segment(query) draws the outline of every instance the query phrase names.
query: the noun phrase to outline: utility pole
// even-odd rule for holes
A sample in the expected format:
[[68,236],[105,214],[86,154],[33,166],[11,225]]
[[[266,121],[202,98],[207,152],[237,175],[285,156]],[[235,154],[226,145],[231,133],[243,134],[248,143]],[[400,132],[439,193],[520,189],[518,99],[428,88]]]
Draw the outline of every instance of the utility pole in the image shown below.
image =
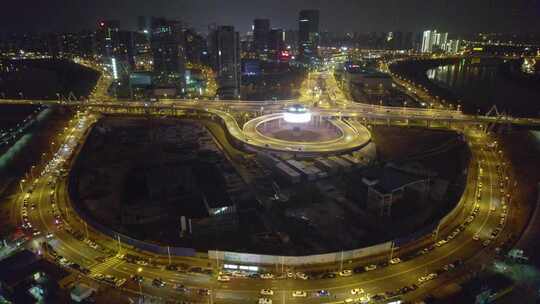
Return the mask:
[[393,240],[391,243],[391,247],[389,261],[392,260],[393,256],[393,254],[395,247],[395,243]]
[[85,227],[86,237],[88,240],[89,236],[88,227],[86,221],[83,221]]
[[343,269],[343,258],[344,254],[343,250],[341,250],[340,259],[340,271],[344,270]]
[[437,241],[440,227],[440,222],[438,222],[437,226],[433,234],[433,237],[435,242]]
[[118,254],[122,253],[121,252],[121,244],[120,237],[117,233],[118,247]]

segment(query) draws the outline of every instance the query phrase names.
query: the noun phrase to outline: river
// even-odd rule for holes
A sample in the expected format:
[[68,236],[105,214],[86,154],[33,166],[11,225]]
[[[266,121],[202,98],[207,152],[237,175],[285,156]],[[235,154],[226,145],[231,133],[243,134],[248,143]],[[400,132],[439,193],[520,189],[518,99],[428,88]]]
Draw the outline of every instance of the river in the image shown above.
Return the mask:
[[449,90],[460,100],[464,108],[468,112],[477,112],[484,113],[490,109],[495,104],[500,113],[504,111],[513,116],[532,117],[540,117],[540,84],[535,86],[528,83],[520,82],[508,72],[511,64],[500,59],[482,59],[474,58],[461,60],[457,63],[438,67],[427,71],[427,75],[428,79]]

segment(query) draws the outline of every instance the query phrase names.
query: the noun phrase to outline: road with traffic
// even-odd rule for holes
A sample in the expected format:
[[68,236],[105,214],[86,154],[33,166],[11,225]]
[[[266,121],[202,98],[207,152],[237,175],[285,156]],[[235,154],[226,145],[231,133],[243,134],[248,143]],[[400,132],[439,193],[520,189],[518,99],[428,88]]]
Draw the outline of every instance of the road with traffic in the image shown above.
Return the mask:
[[[319,265],[306,265],[295,269],[277,265],[263,265],[265,276],[234,272],[224,273],[217,279],[226,261],[210,260],[204,256],[184,257],[157,256],[129,246],[112,237],[105,235],[84,222],[73,208],[68,189],[69,170],[93,125],[99,120],[106,107],[130,115],[148,115],[147,109],[176,109],[229,114],[220,116],[234,119],[233,114],[238,111],[260,111],[268,113],[281,111],[283,104],[272,102],[259,103],[192,100],[188,101],[165,100],[158,103],[130,102],[45,102],[49,104],[75,104],[80,106],[57,139],[60,144],[53,157],[43,166],[40,174],[34,176],[21,185],[21,192],[13,202],[14,221],[35,236],[29,245],[44,252],[46,257],[75,272],[80,272],[96,284],[116,284],[130,296],[199,303],[256,303],[262,298],[271,299],[273,303],[345,303],[356,302],[385,303],[388,299],[419,300],[450,282],[455,282],[490,263],[495,255],[523,230],[526,220],[516,218],[515,208],[524,202],[512,201],[507,196],[513,181],[506,178],[510,164],[499,150],[494,137],[478,126],[491,119],[468,116],[456,111],[432,109],[392,108],[343,102],[326,107],[317,107],[312,110],[322,115],[364,122],[366,118],[388,119],[388,123],[401,125],[404,120],[421,119],[452,121],[447,127],[463,134],[469,145],[472,155],[466,188],[451,220],[438,228],[433,236],[396,248],[386,256],[370,257],[334,265],[325,265],[328,271],[320,272]],[[525,121],[508,118],[511,123],[538,123],[535,119]],[[10,103],[37,101],[3,101]],[[511,218],[514,225],[505,225]],[[172,117],[175,112],[166,112]]]

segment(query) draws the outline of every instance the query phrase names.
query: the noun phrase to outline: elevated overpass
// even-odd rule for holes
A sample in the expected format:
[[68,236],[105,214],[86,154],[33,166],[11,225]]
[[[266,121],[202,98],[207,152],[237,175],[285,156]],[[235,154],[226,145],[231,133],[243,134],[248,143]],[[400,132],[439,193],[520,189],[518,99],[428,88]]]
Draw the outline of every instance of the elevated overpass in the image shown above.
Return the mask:
[[[71,101],[49,100],[0,99],[0,104],[27,104],[87,108],[97,112],[110,113],[110,112],[130,114],[140,113],[145,111],[150,112],[160,111],[164,113],[170,113],[176,109],[207,111],[217,110],[229,113],[274,113],[281,112],[286,106],[298,103],[294,100],[278,101],[254,101],[232,100],[228,101],[214,100],[179,99],[168,99],[157,102],[125,101],[106,101],[102,102],[98,100]],[[337,106],[329,107],[313,107],[312,111],[325,116],[332,116],[342,118],[355,118],[405,120],[440,121],[479,124],[501,124],[531,127],[536,128],[540,127],[540,118],[525,118],[506,116],[469,115],[457,110],[426,108],[393,107],[349,102],[344,102]]]

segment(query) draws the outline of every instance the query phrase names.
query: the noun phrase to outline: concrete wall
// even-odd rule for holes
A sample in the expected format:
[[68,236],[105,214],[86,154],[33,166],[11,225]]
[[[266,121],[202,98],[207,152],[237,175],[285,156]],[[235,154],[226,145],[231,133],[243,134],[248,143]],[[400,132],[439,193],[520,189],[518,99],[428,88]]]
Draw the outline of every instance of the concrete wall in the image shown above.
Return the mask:
[[385,243],[363,248],[353,250],[323,254],[303,256],[289,256],[265,255],[212,250],[207,252],[209,259],[219,260],[221,262],[230,263],[253,264],[268,265],[281,264],[291,266],[330,263],[338,262],[341,260],[348,260],[377,255],[389,251],[391,248],[391,242],[387,242]]

